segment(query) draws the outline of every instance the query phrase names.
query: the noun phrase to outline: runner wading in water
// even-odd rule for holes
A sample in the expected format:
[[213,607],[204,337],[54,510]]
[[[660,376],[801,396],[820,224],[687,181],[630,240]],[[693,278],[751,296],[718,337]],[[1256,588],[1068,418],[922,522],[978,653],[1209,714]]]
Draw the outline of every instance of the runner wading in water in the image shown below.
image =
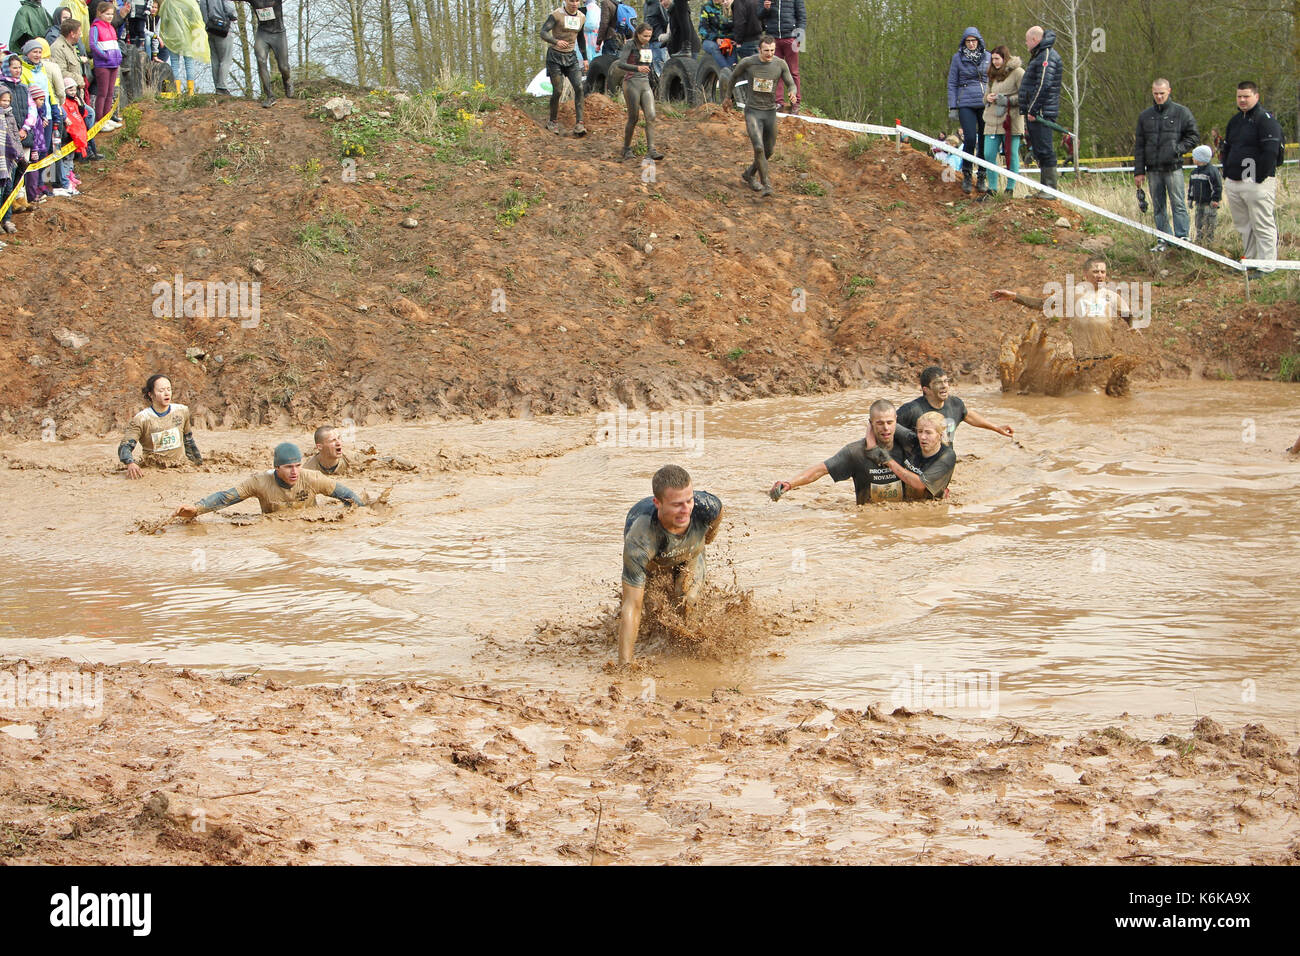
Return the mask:
[[945,441],[951,446],[958,425],[965,421],[977,427],[993,431],[1006,437],[1012,437],[1015,431],[1009,426],[993,424],[982,416],[968,409],[962,399],[950,394],[951,380],[941,367],[931,366],[923,370],[920,375],[922,395],[898,407],[897,418],[899,425],[916,430],[921,415],[932,411],[940,413],[945,421]]
[[628,114],[621,159],[632,159],[632,141],[635,134],[639,113],[645,116],[647,154],[651,160],[661,160],[665,155],[654,147],[655,102],[650,83],[653,57],[651,42],[653,31],[649,24],[641,24],[620,52],[614,68],[623,72],[623,91]]
[[137,413],[128,425],[118,449],[118,458],[126,467],[126,478],[137,479],[141,477],[141,467],[133,458],[134,447],[140,443],[142,460],[146,464],[168,465],[181,462],[184,457],[197,465],[202,465],[202,459],[193,437],[190,412],[186,405],[171,403],[172,387],[168,378],[156,373],[148,379],[142,391],[151,406]]
[[[744,182],[763,196],[772,196],[767,160],[774,153],[777,131],[775,89],[777,80],[781,78],[787,91],[796,91],[795,82],[787,64],[775,56],[776,42],[770,35],[760,38],[758,54],[741,60],[733,70],[723,97],[724,110],[733,106],[731,98],[732,89],[739,80],[748,77],[751,84],[744,112],[746,127],[754,152],[754,162],[740,175]],[[789,97],[792,108],[798,101],[798,92],[791,92]]]
[[320,472],[330,477],[343,477],[354,471],[351,461],[343,454],[343,444],[337,429],[332,426],[321,426],[314,432],[315,452],[303,465],[303,469]]
[[173,515],[191,520],[199,515],[232,505],[251,497],[257,498],[264,514],[288,509],[293,510],[316,507],[316,495],[321,494],[331,496],[350,506],[364,506],[365,502],[356,494],[335,480],[316,471],[303,471],[301,451],[294,443],[284,441],[274,449],[274,469],[253,475],[235,487],[206,496],[194,505],[182,505]]
[[658,470],[651,479],[653,496],[641,500],[629,510],[625,521],[623,555],[622,596],[618,622],[619,663],[630,663],[640,626],[647,576],[650,572],[665,571],[673,575],[675,597],[687,608],[697,600],[705,580],[705,546],[713,541],[720,527],[723,509],[720,500],[710,493],[693,491],[689,474],[681,466],[667,465]]
[[869,431],[874,439],[873,446],[868,446],[866,438],[851,442],[830,458],[807,469],[788,481],[777,481],[769,493],[774,501],[787,491],[811,483],[828,474],[836,483],[852,477],[857,505],[886,500],[904,500],[905,482],[887,466],[889,459],[903,467],[920,455],[916,435],[909,429],[898,425],[894,406],[888,400],[880,399],[871,405],[869,411]]
[[[557,118],[562,88],[562,79],[566,78],[573,89],[576,121],[573,130],[574,136],[584,136],[586,132],[584,124],[583,85],[581,71],[587,59],[585,32],[585,14],[579,12],[578,0],[564,0],[563,6],[550,13],[539,32],[539,36],[550,48],[546,54],[545,68],[552,85],[547,130],[559,134]],[[575,47],[581,50],[581,60],[575,51]]]

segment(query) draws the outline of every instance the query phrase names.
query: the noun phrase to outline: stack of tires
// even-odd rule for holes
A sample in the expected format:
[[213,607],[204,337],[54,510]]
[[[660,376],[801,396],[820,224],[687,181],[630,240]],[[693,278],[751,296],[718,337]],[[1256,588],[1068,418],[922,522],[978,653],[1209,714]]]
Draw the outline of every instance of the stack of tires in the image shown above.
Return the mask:
[[[721,68],[709,53],[691,55],[683,53],[669,57],[660,74],[651,77],[656,100],[693,107],[706,102],[721,103],[723,91],[730,79],[730,68]],[[619,91],[609,86],[608,75],[616,55],[607,54],[591,59],[583,89],[585,94],[598,93],[615,96]],[[743,81],[733,93],[737,107],[743,107],[746,85]]]
[[124,42],[121,46],[123,55],[120,74],[121,96],[122,105],[144,98],[150,98],[158,93],[177,92],[177,86],[170,65],[164,62],[154,62],[142,47]]

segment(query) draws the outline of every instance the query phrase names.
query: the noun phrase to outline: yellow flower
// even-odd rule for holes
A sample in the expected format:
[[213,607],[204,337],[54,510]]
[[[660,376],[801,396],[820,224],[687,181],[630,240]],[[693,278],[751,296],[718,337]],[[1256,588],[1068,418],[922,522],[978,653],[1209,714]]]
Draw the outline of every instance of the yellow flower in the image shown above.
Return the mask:
[[472,89],[476,91],[482,91],[486,89],[485,85],[480,82],[474,82]]

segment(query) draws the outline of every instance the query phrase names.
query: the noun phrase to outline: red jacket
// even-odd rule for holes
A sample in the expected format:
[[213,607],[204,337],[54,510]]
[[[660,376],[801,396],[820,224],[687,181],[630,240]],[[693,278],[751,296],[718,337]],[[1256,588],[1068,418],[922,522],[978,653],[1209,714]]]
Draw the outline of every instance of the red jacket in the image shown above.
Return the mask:
[[69,97],[64,99],[63,106],[66,119],[65,123],[68,135],[76,147],[77,153],[84,157],[87,151],[88,135],[80,106],[74,98]]

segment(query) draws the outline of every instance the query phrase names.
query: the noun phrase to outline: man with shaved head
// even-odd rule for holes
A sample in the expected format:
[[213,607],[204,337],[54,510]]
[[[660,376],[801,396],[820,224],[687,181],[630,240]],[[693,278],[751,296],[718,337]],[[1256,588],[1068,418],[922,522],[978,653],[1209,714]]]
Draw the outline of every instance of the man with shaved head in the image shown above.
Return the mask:
[[1054,32],[1035,25],[1026,32],[1026,43],[1031,55],[1020,84],[1018,99],[1019,108],[1026,121],[1026,135],[1040,170],[1040,180],[1043,185],[1053,188],[1057,186],[1057,162],[1052,129],[1038,120],[1043,119],[1055,121],[1059,115],[1060,95],[1063,67],[1061,56],[1053,49],[1056,39]]
[[[1153,104],[1139,115],[1136,128],[1134,174],[1136,187],[1142,189],[1149,179],[1156,228],[1159,232],[1170,233],[1170,213],[1172,213],[1172,234],[1179,239],[1187,239],[1190,231],[1190,221],[1184,195],[1182,157],[1199,144],[1199,133],[1195,119],[1188,107],[1171,100],[1171,85],[1167,79],[1157,78],[1152,85]],[[1150,251],[1161,252],[1167,247],[1161,238]]]
[[814,482],[828,473],[836,483],[852,477],[857,505],[888,500],[903,500],[905,496],[904,481],[887,465],[890,459],[905,467],[909,456],[917,453],[917,439],[912,430],[897,423],[895,407],[888,400],[879,399],[869,407],[870,439],[862,438],[851,442],[830,458],[811,466],[787,481],[777,481],[768,494],[775,500],[791,489]]

